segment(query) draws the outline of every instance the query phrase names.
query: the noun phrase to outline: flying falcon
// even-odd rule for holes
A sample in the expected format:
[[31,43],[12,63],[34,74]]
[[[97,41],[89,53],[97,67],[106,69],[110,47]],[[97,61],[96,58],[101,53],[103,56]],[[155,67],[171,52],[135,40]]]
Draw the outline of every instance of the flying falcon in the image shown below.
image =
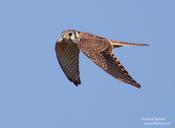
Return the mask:
[[84,53],[91,60],[97,65],[115,78],[133,86],[139,88],[142,86],[134,80],[128,73],[127,71],[115,56],[112,50],[115,48],[118,48],[122,46],[148,46],[148,44],[138,43],[131,43],[113,40],[98,36],[90,33],[77,31],[78,30],[66,30],[62,32],[62,36],[56,42],[55,50],[58,61],[67,78],[77,86],[81,83],[79,69],[79,55],[80,51]]

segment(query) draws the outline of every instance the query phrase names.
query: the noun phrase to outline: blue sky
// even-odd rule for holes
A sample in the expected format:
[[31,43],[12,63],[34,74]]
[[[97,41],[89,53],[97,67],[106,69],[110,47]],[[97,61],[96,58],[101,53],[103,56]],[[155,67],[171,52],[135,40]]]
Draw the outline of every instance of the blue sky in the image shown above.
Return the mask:
[[[137,128],[146,127],[142,118],[161,117],[172,124],[163,127],[174,128],[175,119],[175,112],[174,114],[175,103],[173,99],[175,96],[174,76],[175,68],[174,53],[175,41],[174,35],[175,31],[175,7],[174,9],[175,2],[172,0],[163,1],[157,0],[108,0],[104,1],[90,0],[86,1],[78,0],[70,1],[66,0],[38,1],[33,0],[29,1],[16,0],[16,1],[5,0],[0,2],[0,33],[1,37],[0,40],[1,44],[0,49],[0,112],[0,127],[3,128],[67,128],[73,127],[80,128],[107,128],[105,127],[115,128],[119,127],[124,128],[133,127]],[[124,47],[113,50],[121,62],[134,78],[143,86],[140,90],[114,79],[94,64],[84,55],[80,53],[80,71],[82,84],[76,88],[72,83],[68,81],[61,69],[56,59],[55,52],[55,42],[63,30],[70,28],[90,32],[113,39],[131,42],[141,42],[150,44],[150,47]],[[151,125],[153,128],[158,126]]]

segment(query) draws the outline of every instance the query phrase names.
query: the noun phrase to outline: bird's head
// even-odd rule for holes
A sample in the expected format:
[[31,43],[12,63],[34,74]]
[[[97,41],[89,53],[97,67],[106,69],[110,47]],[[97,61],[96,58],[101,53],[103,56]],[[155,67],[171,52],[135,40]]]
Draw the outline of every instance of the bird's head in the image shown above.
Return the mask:
[[62,39],[66,41],[69,41],[76,42],[80,40],[80,34],[79,36],[80,32],[79,31],[73,30],[66,30],[62,32]]

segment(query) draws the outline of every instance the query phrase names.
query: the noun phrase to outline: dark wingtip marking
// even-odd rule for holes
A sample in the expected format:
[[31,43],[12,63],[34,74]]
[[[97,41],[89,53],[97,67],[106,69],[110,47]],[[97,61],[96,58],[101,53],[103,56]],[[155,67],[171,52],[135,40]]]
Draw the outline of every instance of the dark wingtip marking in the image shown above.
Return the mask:
[[137,83],[135,83],[132,85],[138,88],[141,88],[141,85]]
[[80,80],[76,80],[72,82],[76,85],[74,86],[77,86],[81,84],[81,81]]
[[74,78],[74,80],[69,78],[68,76],[68,78],[69,80],[74,83],[75,86],[77,86],[81,84],[81,80],[80,79],[76,80]]

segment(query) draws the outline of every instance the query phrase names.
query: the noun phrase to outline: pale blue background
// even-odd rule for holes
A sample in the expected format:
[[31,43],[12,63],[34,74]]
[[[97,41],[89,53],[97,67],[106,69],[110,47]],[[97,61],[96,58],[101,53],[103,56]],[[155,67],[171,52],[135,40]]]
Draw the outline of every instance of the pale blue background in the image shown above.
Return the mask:
[[[108,0],[104,1],[100,0],[89,0],[85,1],[81,0],[59,0],[37,1],[33,0],[29,1],[17,0],[1,0],[0,5],[0,128],[97,128],[136,128],[149,127],[143,125],[142,117],[163,117],[173,124],[165,127],[173,128],[175,121],[175,104],[174,100],[175,94],[175,84],[174,80],[175,64],[174,58],[175,54],[175,2],[171,0]],[[63,30],[71,28],[85,31],[110,38],[124,41],[149,43],[150,47],[125,47],[115,50],[115,54],[119,57],[122,63],[130,73],[142,86],[140,90],[116,80],[103,71],[87,59],[86,55],[80,54],[81,86],[75,87],[72,83],[68,81],[57,62],[55,55],[55,42]]]

